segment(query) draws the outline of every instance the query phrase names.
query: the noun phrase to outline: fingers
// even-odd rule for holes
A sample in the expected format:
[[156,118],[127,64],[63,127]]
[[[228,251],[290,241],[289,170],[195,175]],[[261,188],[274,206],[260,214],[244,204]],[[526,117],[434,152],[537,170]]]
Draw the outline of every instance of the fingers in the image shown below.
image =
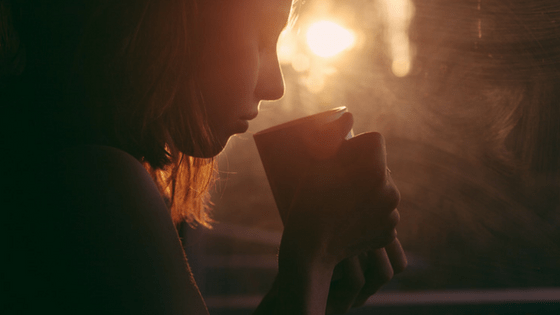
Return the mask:
[[394,274],[397,274],[403,271],[407,266],[407,259],[404,251],[398,239],[397,238],[391,243],[385,247],[386,252],[391,264]]
[[407,263],[406,256],[397,238],[386,247],[374,250],[344,260],[335,267],[329,293],[329,298],[327,304],[327,314],[341,314],[346,312],[352,307],[358,307],[363,305],[369,297],[376,293],[380,288],[391,280],[395,274],[402,272],[406,267]]
[[362,260],[365,284],[364,286],[356,298],[353,307],[362,306],[370,296],[376,293],[380,288],[391,280],[395,274],[402,272],[406,268],[407,264],[406,256],[398,239],[396,237],[387,247],[371,251],[368,252],[367,259]]
[[367,256],[363,263],[364,275],[365,283],[355,300],[353,306],[354,307],[362,306],[370,296],[374,294],[385,284],[391,280],[394,274],[391,262],[384,248],[377,249],[367,252]]
[[330,286],[326,314],[342,314],[347,312],[353,305],[356,298],[365,284],[364,276],[360,260],[357,256],[353,256],[342,261],[336,266],[333,275],[333,279]]
[[386,175],[386,181],[384,185],[382,190],[382,194],[383,194],[388,198],[389,204],[388,206],[393,209],[396,209],[400,201],[401,196],[399,191],[390,174],[388,168],[386,170],[387,174]]

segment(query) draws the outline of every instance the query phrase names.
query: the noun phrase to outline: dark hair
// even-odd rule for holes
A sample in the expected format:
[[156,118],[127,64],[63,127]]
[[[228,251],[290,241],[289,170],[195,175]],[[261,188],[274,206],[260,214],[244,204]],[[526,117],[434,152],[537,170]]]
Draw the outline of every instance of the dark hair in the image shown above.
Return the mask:
[[0,59],[2,70],[2,90],[11,95],[2,99],[15,107],[32,107],[35,118],[27,123],[35,129],[40,125],[45,134],[41,140],[33,143],[53,150],[79,144],[97,144],[114,146],[129,153],[144,163],[168,201],[174,221],[184,220],[208,226],[210,219],[206,210],[208,190],[212,180],[214,165],[213,158],[201,158],[214,155],[216,144],[208,126],[203,102],[197,83],[197,0],[158,1],[142,0],[110,1],[106,0],[72,1],[33,1],[13,0],[0,2],[2,9]]

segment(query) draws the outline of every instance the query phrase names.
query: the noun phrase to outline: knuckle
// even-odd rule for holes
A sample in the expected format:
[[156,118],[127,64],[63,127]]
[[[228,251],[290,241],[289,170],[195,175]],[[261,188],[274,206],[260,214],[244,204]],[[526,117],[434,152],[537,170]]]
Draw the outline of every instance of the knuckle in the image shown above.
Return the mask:
[[390,268],[385,270],[381,273],[379,275],[379,281],[382,283],[386,283],[390,281],[393,278],[394,274],[392,268]]
[[365,285],[366,283],[365,276],[364,278],[363,274],[360,276],[355,278],[355,279],[353,282],[351,289],[356,292],[360,291]]
[[401,198],[400,192],[395,185],[389,185],[388,190],[386,194],[386,202],[388,207],[392,209],[398,208],[397,207],[400,202]]
[[397,230],[393,228],[388,234],[387,241],[388,242],[384,245],[386,246],[393,242],[397,237],[396,231]]
[[381,187],[386,184],[388,180],[386,168],[382,165],[371,164],[369,169],[367,170],[373,183],[374,188],[375,187]]
[[367,175],[375,186],[379,187],[385,185],[388,181],[389,183],[389,178],[387,168],[385,164],[380,162],[375,162],[369,163],[366,170],[365,168],[363,173]]
[[404,261],[403,261],[398,264],[394,264],[393,267],[393,273],[396,274],[403,272],[407,267],[408,266],[408,262],[406,260]]
[[383,233],[379,240],[379,246],[376,248],[383,248],[387,246],[395,240],[397,236],[396,230],[393,225],[392,227],[388,227]]
[[[390,214],[388,220],[388,224],[391,228],[393,230],[397,226],[400,221],[400,214],[397,209],[394,209]],[[390,232],[392,233],[395,231],[392,231]]]

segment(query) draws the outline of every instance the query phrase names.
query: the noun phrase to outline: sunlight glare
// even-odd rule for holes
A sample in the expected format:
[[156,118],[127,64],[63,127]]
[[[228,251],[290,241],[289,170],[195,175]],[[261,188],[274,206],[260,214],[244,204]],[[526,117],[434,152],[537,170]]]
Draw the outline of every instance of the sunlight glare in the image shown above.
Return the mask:
[[297,45],[296,41],[292,32],[286,29],[281,32],[277,45],[278,57],[280,64],[287,64],[291,63],[296,53]]
[[307,37],[307,43],[312,52],[317,55],[325,58],[332,57],[343,51],[352,47],[355,42],[355,36],[352,32],[333,22],[329,21],[320,21],[311,25],[306,33]]
[[395,76],[402,77],[408,75],[412,67],[413,49],[412,49],[408,34],[410,22],[414,15],[415,8],[411,0],[382,0],[380,3],[385,11],[387,26],[387,32],[389,39],[389,44],[392,57],[392,71]]
[[304,72],[310,69],[310,62],[309,58],[306,54],[300,53],[299,53],[295,55],[294,56],[291,64],[294,70],[298,72]]

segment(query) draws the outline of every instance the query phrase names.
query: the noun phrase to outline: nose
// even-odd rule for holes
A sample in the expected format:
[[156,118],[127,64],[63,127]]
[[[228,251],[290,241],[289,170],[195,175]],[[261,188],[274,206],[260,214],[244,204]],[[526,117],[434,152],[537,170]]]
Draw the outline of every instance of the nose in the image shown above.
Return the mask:
[[255,91],[256,97],[261,100],[276,100],[281,98],[284,94],[284,81],[282,72],[277,57],[276,51],[262,53],[260,60],[258,79]]

